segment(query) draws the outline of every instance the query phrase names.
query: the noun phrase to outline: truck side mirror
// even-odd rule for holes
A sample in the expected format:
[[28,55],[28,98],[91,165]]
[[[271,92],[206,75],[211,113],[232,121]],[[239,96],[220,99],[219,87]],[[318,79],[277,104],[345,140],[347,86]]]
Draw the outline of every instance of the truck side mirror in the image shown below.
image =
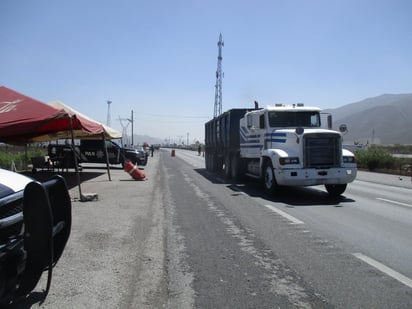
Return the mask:
[[332,129],[332,115],[329,114],[327,118],[328,128],[328,129]]
[[346,124],[341,124],[339,127],[339,131],[342,133],[344,133],[348,131],[347,126]]

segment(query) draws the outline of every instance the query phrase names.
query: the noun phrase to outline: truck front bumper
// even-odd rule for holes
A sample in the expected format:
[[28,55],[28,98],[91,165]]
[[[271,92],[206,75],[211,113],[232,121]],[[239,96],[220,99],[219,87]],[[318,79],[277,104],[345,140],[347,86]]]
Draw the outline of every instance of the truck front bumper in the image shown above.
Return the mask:
[[314,169],[275,169],[275,175],[278,185],[293,186],[308,186],[330,184],[346,184],[352,182],[356,177],[357,171],[357,167],[346,167],[344,168]]

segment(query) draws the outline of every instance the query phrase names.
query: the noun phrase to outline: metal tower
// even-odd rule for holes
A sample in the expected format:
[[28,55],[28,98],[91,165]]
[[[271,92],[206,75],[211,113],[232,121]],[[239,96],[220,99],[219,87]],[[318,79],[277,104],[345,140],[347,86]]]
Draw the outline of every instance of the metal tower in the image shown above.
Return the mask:
[[214,111],[214,118],[218,116],[222,113],[222,80],[223,76],[222,69],[222,48],[224,45],[224,43],[222,39],[222,34],[220,34],[218,44],[217,42],[218,48],[218,60],[216,74],[215,96]]
[[110,109],[110,104],[113,102],[109,100],[107,102],[108,107],[107,114],[107,124],[106,122],[107,126],[111,127],[110,126],[111,124],[110,125],[111,120]]
[[127,134],[127,129],[130,123],[130,119],[126,118],[120,118],[119,116],[119,120],[122,127],[122,145],[126,145],[129,144],[129,140]]

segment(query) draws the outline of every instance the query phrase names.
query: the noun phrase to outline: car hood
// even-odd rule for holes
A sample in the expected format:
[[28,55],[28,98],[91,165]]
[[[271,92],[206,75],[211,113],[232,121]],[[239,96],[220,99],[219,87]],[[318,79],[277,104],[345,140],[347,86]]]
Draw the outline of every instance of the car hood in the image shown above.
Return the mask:
[[4,197],[13,193],[23,190],[28,183],[34,180],[32,180],[32,179],[23,175],[10,171],[2,169],[0,169],[0,198]]

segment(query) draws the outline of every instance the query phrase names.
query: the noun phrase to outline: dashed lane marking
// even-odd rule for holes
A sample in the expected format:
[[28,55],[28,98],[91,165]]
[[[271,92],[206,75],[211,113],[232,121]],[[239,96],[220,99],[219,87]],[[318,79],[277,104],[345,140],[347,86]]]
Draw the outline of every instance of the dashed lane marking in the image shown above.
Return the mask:
[[383,264],[361,253],[353,253],[354,256],[384,273],[399,281],[400,282],[409,287],[412,288],[412,280],[409,278],[403,275]]
[[296,218],[281,210],[271,205],[263,205],[272,211],[275,212],[285,218],[292,222],[290,223],[292,224],[304,224],[304,222]]
[[412,208],[412,205],[410,204],[408,204],[400,202],[395,201],[382,198],[377,198],[375,199],[390,203],[398,205]]

